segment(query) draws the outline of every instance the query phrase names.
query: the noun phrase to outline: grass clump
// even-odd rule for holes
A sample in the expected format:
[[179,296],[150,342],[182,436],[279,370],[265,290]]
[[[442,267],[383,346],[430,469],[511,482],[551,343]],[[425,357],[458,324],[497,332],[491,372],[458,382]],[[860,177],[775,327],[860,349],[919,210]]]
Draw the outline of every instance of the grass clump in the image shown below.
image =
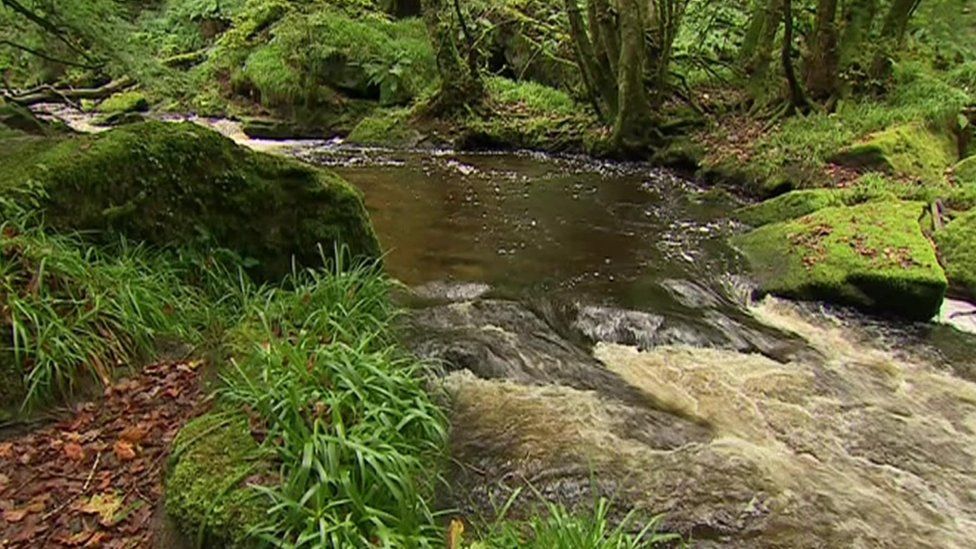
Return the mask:
[[919,222],[925,204],[918,202],[875,201],[851,207],[829,207],[795,220],[767,225],[734,239],[735,244],[743,250],[765,292],[797,299],[820,300],[856,306],[871,311],[892,313],[914,319],[927,320],[939,311],[947,286],[946,278],[937,260],[933,246],[922,232]]
[[246,537],[273,545],[316,547],[437,545],[440,537],[430,505],[437,463],[446,441],[445,419],[426,392],[422,365],[402,354],[388,338],[388,325],[394,313],[387,296],[389,284],[374,265],[348,269],[337,261],[325,270],[300,272],[278,287],[248,292],[243,304],[244,321],[230,335],[231,365],[218,399],[227,409],[248,410],[252,434],[264,441],[262,447],[275,465],[274,482],[254,486],[267,512],[247,529]]
[[76,235],[53,235],[21,216],[6,221],[0,227],[0,330],[5,340],[0,356],[5,382],[0,406],[19,405],[28,408],[72,395],[85,377],[97,384],[108,384],[117,369],[134,367],[154,353],[156,339],[164,335],[191,340],[195,332],[187,323],[187,311],[196,296],[193,291],[183,285],[176,269],[150,255],[146,249],[122,243],[109,248],[88,246]]
[[675,534],[658,533],[661,517],[654,517],[646,522],[642,529],[637,523],[637,514],[632,510],[619,521],[611,521],[611,502],[603,497],[597,499],[588,513],[574,513],[561,504],[545,500],[540,493],[535,495],[545,504],[543,509],[526,520],[506,520],[504,516],[507,509],[519,494],[518,489],[503,510],[501,517],[490,526],[480,540],[468,545],[472,549],[505,549],[520,548],[543,549],[644,549],[677,543],[682,538]]

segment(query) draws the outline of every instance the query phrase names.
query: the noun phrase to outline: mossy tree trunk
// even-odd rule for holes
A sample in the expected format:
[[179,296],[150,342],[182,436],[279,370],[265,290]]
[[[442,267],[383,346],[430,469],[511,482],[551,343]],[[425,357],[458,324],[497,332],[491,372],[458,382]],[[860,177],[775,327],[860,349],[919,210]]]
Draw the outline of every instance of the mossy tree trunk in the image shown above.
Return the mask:
[[576,50],[577,62],[591,100],[602,119],[612,126],[611,146],[618,152],[640,149],[654,138],[655,123],[654,118],[655,108],[667,87],[673,44],[688,0],[588,0],[585,18],[578,0],[564,0],[570,26],[570,35]]
[[784,24],[784,32],[781,53],[781,61],[789,92],[791,110],[805,112],[809,109],[809,103],[802,86],[797,77],[795,71],[792,52],[793,48],[794,32],[793,5],[792,0],[783,0],[783,8],[782,12]]
[[921,3],[921,0],[893,0],[884,18],[880,39],[880,45],[872,65],[871,76],[877,79],[884,79],[890,74],[891,64],[891,55],[899,49],[908,27],[909,22]]
[[447,115],[463,111],[469,107],[476,108],[483,104],[486,92],[480,74],[474,44],[466,43],[459,47],[458,30],[455,23],[464,25],[459,5],[451,0],[422,0],[423,17],[435,52],[437,66],[441,80],[439,90],[427,107],[428,113],[436,116]]
[[838,11],[838,0],[819,0],[816,9],[814,34],[804,63],[806,88],[811,97],[816,100],[825,100],[834,96],[837,91],[839,72],[838,25],[837,17]]
[[741,62],[745,73],[749,79],[749,87],[753,96],[759,98],[768,92],[767,78],[772,61],[774,57],[776,38],[783,20],[782,14],[783,0],[757,0],[755,4],[749,27],[740,55]]

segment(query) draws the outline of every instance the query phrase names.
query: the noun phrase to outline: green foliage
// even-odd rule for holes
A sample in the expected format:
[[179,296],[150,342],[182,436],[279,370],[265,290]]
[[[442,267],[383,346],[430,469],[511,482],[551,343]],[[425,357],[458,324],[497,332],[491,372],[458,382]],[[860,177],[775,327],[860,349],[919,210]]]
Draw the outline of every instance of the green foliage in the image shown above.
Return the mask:
[[[573,513],[563,505],[545,500],[539,493],[535,494],[545,503],[544,512],[533,516],[524,521],[505,520],[504,516],[492,525],[482,539],[470,545],[471,549],[512,549],[519,548],[542,549],[641,549],[674,544],[681,539],[678,535],[657,533],[661,517],[655,517],[647,521],[642,528],[636,530],[637,514],[632,510],[623,519],[615,523],[610,520],[611,502],[602,497],[596,500],[591,510],[584,514]],[[509,503],[519,496],[520,491],[516,491]]]
[[429,397],[422,378],[422,365],[401,354],[389,340],[388,324],[394,313],[387,296],[389,284],[375,265],[348,269],[339,259],[324,270],[299,272],[280,287],[243,292],[242,311],[244,320],[231,335],[232,368],[225,374],[226,386],[220,393],[221,402],[230,409],[252,412],[251,428],[260,431],[266,449],[280,465],[280,483],[257,487],[268,511],[247,533],[273,545],[314,547],[436,545],[440,537],[429,505],[437,463],[446,440],[445,418]]
[[328,100],[333,90],[340,90],[356,97],[374,97],[385,105],[403,104],[422,93],[437,80],[433,56],[422,22],[415,19],[392,21],[377,15],[355,19],[334,8],[320,7],[312,12],[294,11],[278,20],[268,31],[268,42],[249,45],[250,52],[241,65],[215,60],[217,64],[230,65],[235,86],[239,89],[254,88],[262,102],[270,106],[322,102]]
[[150,356],[158,337],[167,336],[192,339],[195,333],[187,315],[198,295],[182,283],[178,271],[141,248],[122,242],[107,248],[86,246],[77,235],[52,235],[21,213],[0,225],[0,330],[6,340],[0,361],[15,369],[14,377],[24,392],[6,386],[3,405],[14,404],[9,399],[22,398],[25,408],[69,396],[79,387],[79,376],[90,377],[96,383],[106,383],[112,379],[117,368],[131,368]]

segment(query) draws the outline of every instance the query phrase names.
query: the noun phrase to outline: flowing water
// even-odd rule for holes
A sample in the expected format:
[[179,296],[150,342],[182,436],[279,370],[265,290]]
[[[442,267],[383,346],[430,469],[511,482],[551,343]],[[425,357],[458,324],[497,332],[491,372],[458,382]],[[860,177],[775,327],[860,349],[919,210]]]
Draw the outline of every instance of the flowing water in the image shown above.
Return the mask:
[[[415,352],[444,364],[443,382],[452,416],[452,490],[445,503],[467,514],[490,513],[519,486],[529,485],[548,498],[585,506],[596,494],[613,498],[619,508],[664,515],[664,527],[685,534],[696,545],[779,546],[967,546],[976,536],[976,395],[973,337],[939,324],[905,324],[767,298],[754,304],[728,236],[737,228],[727,219],[735,201],[706,191],[674,175],[644,166],[522,155],[388,152],[305,146],[297,154],[308,161],[330,166],[362,190],[387,256],[387,270],[411,288],[405,335]],[[516,514],[538,502],[523,496],[515,506]]]
[[[251,142],[224,121],[203,121],[245,144],[329,166],[362,190],[386,255],[387,271],[411,289],[401,298],[410,308],[403,323],[404,340],[418,353],[444,366],[438,383],[452,418],[450,485],[442,503],[468,516],[493,513],[520,485],[547,498],[585,507],[599,494],[613,499],[618,514],[634,508],[641,517],[663,514],[663,528],[682,533],[694,546],[817,547],[969,547],[976,533],[976,337],[941,323],[910,324],[769,298],[755,302],[727,237],[737,228],[727,219],[735,201],[648,166],[513,154],[469,154],[359,150],[322,142]],[[972,325],[971,305],[949,302],[945,312],[962,328]],[[522,495],[512,508],[515,516],[538,504],[538,497]]]

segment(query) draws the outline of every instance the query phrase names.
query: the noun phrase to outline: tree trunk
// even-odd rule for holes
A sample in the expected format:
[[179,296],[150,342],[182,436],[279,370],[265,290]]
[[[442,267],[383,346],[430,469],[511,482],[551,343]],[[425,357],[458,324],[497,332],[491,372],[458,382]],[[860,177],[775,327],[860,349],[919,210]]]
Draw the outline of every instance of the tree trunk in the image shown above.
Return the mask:
[[643,84],[644,52],[644,28],[641,10],[638,0],[620,0],[619,24],[620,30],[620,57],[618,65],[618,99],[619,103],[613,128],[612,141],[616,150],[625,150],[637,147],[646,142],[646,136],[650,133],[652,119],[649,101]]
[[5,94],[6,99],[19,105],[27,107],[44,103],[71,103],[84,99],[98,100],[106,98],[135,84],[131,78],[125,77],[97,88],[57,89],[52,86],[43,86],[22,94]]
[[585,83],[590,89],[590,95],[598,106],[598,112],[602,112],[606,122],[612,121],[616,114],[618,107],[616,83],[613,78],[608,66],[600,65],[598,56],[588,33],[579,8],[578,0],[564,0],[570,25],[570,33],[576,52],[577,60]]
[[878,0],[850,0],[844,16],[844,31],[839,44],[839,62],[841,67],[848,67],[858,52],[860,52],[865,40],[870,34],[872,26],[878,11]]
[[889,76],[891,69],[891,58],[900,47],[911,18],[917,9],[921,0],[894,0],[885,17],[881,35],[880,47],[872,64],[871,75],[874,79],[882,80]]
[[805,61],[805,80],[808,93],[815,99],[822,100],[830,99],[836,92],[836,87],[839,70],[839,63],[837,17],[838,0],[819,0],[816,12],[816,19],[812,44]]
[[451,114],[462,110],[469,106],[477,106],[483,103],[486,92],[478,71],[476,59],[472,59],[474,53],[469,51],[466,62],[457,48],[457,33],[452,20],[451,10],[446,4],[447,0],[422,0],[424,18],[435,53],[436,62],[441,80],[440,87],[435,97],[427,106],[427,110],[430,114],[439,115]]
[[809,104],[802,87],[796,76],[792,56],[792,51],[794,27],[792,8],[792,0],[783,0],[783,10],[784,32],[783,42],[781,52],[781,59],[785,76],[788,84],[790,96],[790,103],[793,109],[803,112],[808,110]]

